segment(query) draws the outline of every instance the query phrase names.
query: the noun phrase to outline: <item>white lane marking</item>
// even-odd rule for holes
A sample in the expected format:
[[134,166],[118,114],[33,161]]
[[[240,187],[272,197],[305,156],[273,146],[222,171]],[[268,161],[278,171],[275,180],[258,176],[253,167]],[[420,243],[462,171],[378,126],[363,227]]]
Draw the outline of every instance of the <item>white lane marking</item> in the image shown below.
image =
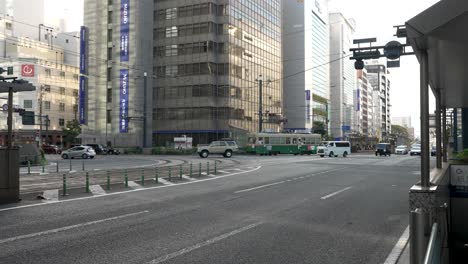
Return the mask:
[[281,182],[277,182],[264,185],[260,186],[259,186],[252,188],[241,190],[234,192],[235,193],[241,193],[255,190],[268,187],[271,186],[272,186],[280,184],[287,182],[285,181],[279,181]]
[[52,234],[69,230],[82,227],[101,223],[124,218],[138,215],[150,212],[147,210],[139,212],[108,218],[84,223],[68,226],[63,227],[40,232],[17,236],[16,237],[12,237],[0,240],[0,244],[8,243],[11,242],[23,239],[31,238],[40,236]]
[[223,170],[218,170],[218,172],[225,173],[229,173],[227,171]]
[[56,202],[58,201],[59,191],[58,189],[53,189],[55,190],[47,190],[43,192],[43,197],[46,199],[42,201],[44,202]]
[[159,182],[165,185],[170,185],[168,186],[172,185],[176,185],[175,184],[171,182],[161,178],[158,178],[158,182]]
[[128,181],[128,186],[134,189],[141,189],[142,187],[141,185],[136,183],[137,182],[132,181]]
[[330,194],[322,197],[320,199],[324,200],[334,196],[348,190],[352,188],[350,185],[349,187],[347,187],[345,188]]
[[182,178],[186,180],[193,181],[195,181],[195,179],[187,176],[186,175],[182,175]]
[[389,255],[383,264],[396,264],[400,257],[403,251],[407,245],[409,240],[409,226],[408,226],[403,233],[400,238],[397,242]]
[[256,227],[262,224],[261,222],[258,222],[235,230],[221,235],[205,241],[180,250],[163,256],[155,259],[147,263],[150,264],[158,264],[169,260],[180,256],[190,252],[209,245],[225,239],[248,230]]
[[99,185],[91,185],[90,187],[90,191],[91,191],[93,195],[105,195],[106,193],[104,189]]
[[[61,203],[77,201],[91,199],[116,195],[124,194],[134,192],[144,191],[156,189],[165,188],[176,186],[180,186],[189,184],[200,183],[207,181],[210,181],[223,178],[230,177],[241,174],[252,172],[258,170],[262,168],[262,166],[259,166],[252,170],[239,172],[237,173],[232,173],[227,175],[219,176],[211,178],[200,179],[196,181],[184,182],[176,184],[172,184],[159,186],[150,187],[138,189],[132,189],[124,191],[118,192],[107,193],[106,195],[94,196],[89,196],[77,198],[70,199],[60,200],[56,203]],[[13,207],[4,208],[0,209],[0,212],[26,208],[40,206],[48,205],[53,203],[38,203],[36,204],[32,204]],[[163,179],[159,178],[159,182]]]

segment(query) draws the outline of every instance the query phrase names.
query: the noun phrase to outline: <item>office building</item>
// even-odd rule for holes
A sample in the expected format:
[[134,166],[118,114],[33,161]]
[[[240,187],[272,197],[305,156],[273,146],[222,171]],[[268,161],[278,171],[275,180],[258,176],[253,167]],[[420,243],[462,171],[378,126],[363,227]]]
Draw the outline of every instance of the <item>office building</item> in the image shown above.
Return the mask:
[[357,70],[357,88],[355,92],[356,123],[356,133],[364,136],[371,137],[375,136],[374,118],[373,103],[373,91],[372,86],[369,82],[367,78],[367,72],[364,68],[363,70]]
[[80,65],[81,78],[80,83],[80,122],[82,126],[82,133],[81,138],[83,143],[96,143],[121,147],[134,146],[151,146],[152,119],[151,107],[152,103],[153,59],[153,0],[84,0],[84,26],[81,30],[80,54],[82,58]]
[[[16,37],[22,37],[34,40],[45,40],[43,39],[49,32],[49,30],[56,31],[55,28],[44,25],[45,19],[45,0],[0,0],[0,15],[3,17],[11,17],[12,21],[11,23],[12,35]],[[38,39],[42,36],[42,39]]]
[[389,77],[390,73],[385,64],[381,64],[377,61],[372,61],[364,67],[367,71],[367,77],[373,88],[373,95],[375,118],[375,122],[377,125],[377,137],[383,140],[387,140],[389,135],[391,134],[391,126],[390,109],[391,105],[390,100],[390,87],[391,83]]
[[345,139],[351,134],[355,133],[355,129],[356,125],[355,120],[354,93],[356,85],[356,73],[354,63],[345,55],[350,53],[349,49],[352,47],[352,36],[355,31],[355,21],[344,17],[342,13],[329,13],[330,33],[330,103],[331,101],[330,109],[331,113],[330,126],[331,136],[337,139]]
[[392,123],[393,125],[397,125],[405,127],[412,127],[411,116],[401,116],[397,117],[392,117]]
[[[36,87],[36,91],[29,92],[15,93],[13,99],[14,106],[32,113],[35,117],[35,125],[23,125],[22,118],[17,112],[13,116],[13,129],[14,135],[13,139],[15,143],[32,143],[38,141],[45,143],[62,145],[62,130],[66,125],[68,121],[77,120],[78,116],[78,88],[79,72],[78,67],[64,64],[63,49],[57,47],[51,48],[45,43],[25,38],[19,38],[9,37],[5,47],[9,58],[0,64],[2,68],[13,67],[13,75],[8,76],[26,80]],[[7,112],[0,111],[0,146],[7,143]],[[0,99],[0,106],[8,102],[4,99]]]
[[283,114],[281,23],[281,1],[277,0],[259,1],[255,0],[237,1],[217,1],[155,0],[154,45],[154,70],[156,77],[154,84],[154,144],[159,145],[171,145],[176,137],[185,135],[193,138],[194,144],[205,143],[218,139],[230,137],[242,142],[248,132],[259,131],[259,78],[263,79],[262,100],[262,116],[263,122],[262,131],[280,132],[284,121]]
[[294,131],[313,131],[314,122],[322,122],[324,126],[328,128],[330,91],[330,68],[328,63],[330,51],[329,44],[328,2],[324,0],[316,1],[282,1],[283,19],[283,46],[284,104],[285,114],[288,120],[285,126],[285,130]]

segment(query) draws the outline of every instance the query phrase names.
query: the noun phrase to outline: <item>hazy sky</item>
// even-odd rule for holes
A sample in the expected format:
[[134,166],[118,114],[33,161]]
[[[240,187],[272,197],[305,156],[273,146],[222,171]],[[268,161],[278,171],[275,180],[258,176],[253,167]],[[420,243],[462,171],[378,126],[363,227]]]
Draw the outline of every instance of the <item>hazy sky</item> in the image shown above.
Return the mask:
[[[403,24],[410,19],[439,1],[436,0],[352,0],[329,0],[331,11],[341,11],[346,17],[355,19],[357,25],[355,38],[363,38],[376,37],[378,45],[385,45],[388,41],[396,39],[393,26]],[[391,86],[390,95],[392,116],[406,116],[410,115],[412,118],[412,124],[416,130],[416,136],[419,136],[420,127],[419,108],[419,64],[415,56],[406,56],[401,59],[401,68],[391,68]],[[433,112],[435,108],[435,102],[431,92],[431,107],[430,111]],[[399,40],[404,43],[404,38]]]
[[[376,37],[379,45],[395,39],[394,35],[395,33],[393,26],[397,25],[401,25],[424,10],[436,3],[438,0],[335,0],[329,0],[330,7],[330,11],[338,11],[343,13],[346,17],[355,19],[357,25],[355,38],[361,38]],[[401,59],[401,68],[390,68],[391,74],[391,116],[411,116],[413,125],[419,134],[419,64],[414,56],[408,56]],[[46,15],[51,23],[56,23],[61,18],[67,18],[67,31],[78,31],[83,19],[83,0],[47,0],[47,11]],[[431,95],[431,112],[434,108],[434,98]],[[405,41],[400,38],[400,42]]]

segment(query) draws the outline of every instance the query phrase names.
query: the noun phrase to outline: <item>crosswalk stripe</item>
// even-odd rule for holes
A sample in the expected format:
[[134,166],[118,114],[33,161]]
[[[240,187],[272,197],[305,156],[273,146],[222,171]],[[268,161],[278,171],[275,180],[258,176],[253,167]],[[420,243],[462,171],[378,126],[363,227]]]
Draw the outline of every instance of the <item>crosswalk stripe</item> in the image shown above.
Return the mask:
[[175,184],[171,182],[161,178],[159,178],[158,181],[159,182],[165,185],[173,185]]
[[99,185],[91,185],[90,187],[90,191],[91,191],[93,195],[105,195],[106,193],[104,189]]
[[133,181],[128,181],[128,186],[134,189],[138,189],[143,187],[142,186]]

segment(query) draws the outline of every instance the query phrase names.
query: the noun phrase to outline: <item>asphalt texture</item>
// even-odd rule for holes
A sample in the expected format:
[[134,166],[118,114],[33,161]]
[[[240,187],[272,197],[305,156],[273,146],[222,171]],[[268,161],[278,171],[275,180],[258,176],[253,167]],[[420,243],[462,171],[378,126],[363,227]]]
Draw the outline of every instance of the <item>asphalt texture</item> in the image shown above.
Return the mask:
[[418,179],[419,161],[417,157],[402,156],[378,157],[367,155],[354,155],[347,158],[320,158],[315,156],[237,157],[239,170],[227,172],[218,178],[211,178],[156,188],[142,188],[137,191],[75,199],[71,198],[52,203],[40,203],[31,207],[13,208],[22,204],[0,206],[0,263],[224,263],[383,263],[397,241],[408,225],[408,190]]

